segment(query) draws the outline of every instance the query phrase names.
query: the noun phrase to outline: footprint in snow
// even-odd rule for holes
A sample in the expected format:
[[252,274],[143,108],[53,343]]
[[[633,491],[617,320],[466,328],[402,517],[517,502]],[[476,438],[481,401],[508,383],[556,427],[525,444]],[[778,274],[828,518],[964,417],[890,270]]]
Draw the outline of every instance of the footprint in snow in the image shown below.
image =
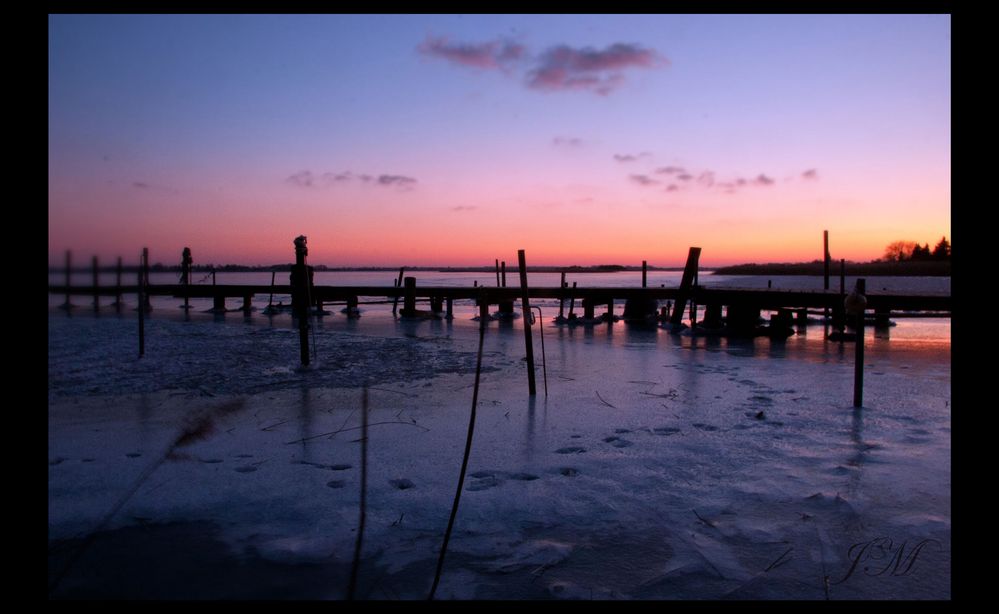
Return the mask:
[[345,482],[342,480],[330,480],[326,485],[331,488],[337,489],[345,487]]
[[404,478],[399,479],[389,480],[389,483],[394,487],[399,490],[404,490],[409,489],[414,487],[415,485],[411,480]]
[[563,454],[574,454],[583,453],[587,450],[585,448],[577,446],[568,446],[556,450],[556,453]]
[[235,468],[235,471],[241,473],[248,473],[257,471],[258,467],[250,465],[248,466],[243,466]]

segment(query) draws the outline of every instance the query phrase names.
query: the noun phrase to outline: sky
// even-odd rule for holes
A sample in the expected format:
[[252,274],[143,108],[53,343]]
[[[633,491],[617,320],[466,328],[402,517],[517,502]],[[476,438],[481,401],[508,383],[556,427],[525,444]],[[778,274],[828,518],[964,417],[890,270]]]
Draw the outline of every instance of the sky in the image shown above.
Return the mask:
[[701,266],[821,259],[823,230],[829,230],[831,257],[862,261],[880,258],[888,244],[899,239],[931,244],[951,235],[951,23],[946,15],[50,15],[48,77],[48,232],[50,264],[58,265],[70,249],[78,259],[133,260],[148,246],[151,262],[179,263],[182,249],[190,246],[196,264],[274,264],[294,261],[294,237],[308,236],[309,263],[333,266],[484,266],[526,250],[528,265],[641,264],[682,267],[689,246],[702,247]]

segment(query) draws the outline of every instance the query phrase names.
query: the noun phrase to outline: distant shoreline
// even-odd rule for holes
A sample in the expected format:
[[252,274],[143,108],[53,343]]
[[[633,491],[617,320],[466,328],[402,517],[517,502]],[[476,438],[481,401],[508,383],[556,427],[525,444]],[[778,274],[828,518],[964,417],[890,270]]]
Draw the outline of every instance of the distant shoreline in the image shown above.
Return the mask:
[[[902,262],[870,262],[866,263],[846,262],[844,267],[846,276],[919,276],[923,277],[938,276],[949,277],[951,273],[951,261],[904,261]],[[795,275],[824,276],[824,265],[821,260],[807,263],[789,263],[745,264],[716,268],[712,274],[717,275],[768,275],[772,276]],[[829,277],[838,277],[840,273],[840,263],[831,261],[829,269]]]

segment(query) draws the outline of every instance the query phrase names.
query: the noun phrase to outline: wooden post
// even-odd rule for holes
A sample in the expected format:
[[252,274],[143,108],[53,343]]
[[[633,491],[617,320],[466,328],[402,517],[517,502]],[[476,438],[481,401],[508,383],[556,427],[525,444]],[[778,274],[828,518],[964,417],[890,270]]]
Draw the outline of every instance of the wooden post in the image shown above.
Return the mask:
[[642,288],[647,288],[647,261],[643,260],[642,263]]
[[145,299],[144,294],[144,285],[145,281],[144,276],[145,264],[148,258],[148,248],[144,248],[140,260],[140,265],[138,268],[137,291],[138,314],[139,336],[139,354],[140,358],[144,356],[144,311],[145,313],[144,304]]
[[142,309],[148,312],[152,310],[150,299],[150,295],[148,291],[149,284],[149,261],[148,248],[144,248],[143,253],[142,276],[143,274],[143,288],[144,286]]
[[98,258],[95,254],[92,259],[92,277],[94,294],[93,305],[95,312],[99,310],[99,297],[98,262]]
[[829,235],[828,230],[823,230],[824,252],[824,290],[828,291],[830,286],[830,264],[829,241]]
[[[398,279],[395,284],[397,288],[401,287],[403,283],[404,267],[401,267],[399,273]],[[393,313],[394,317],[397,314],[398,294],[395,295],[393,302]]]
[[502,283],[502,287],[507,287],[506,276],[506,270],[505,261],[501,261],[501,269]]
[[563,270],[561,273],[560,287],[559,308],[559,312],[558,319],[560,320],[564,319],[564,296],[566,285],[565,277],[565,273]]
[[190,287],[193,260],[191,256],[191,251],[189,247],[185,247],[182,252],[182,282],[184,286],[184,303],[183,308],[186,310],[190,309],[189,301]]
[[574,310],[575,298],[575,291],[577,286],[577,282],[575,280],[573,283],[573,291],[570,297],[569,318],[571,319],[573,315]]
[[526,266],[526,262],[525,249],[518,250],[519,270],[522,295],[522,311],[524,323],[525,339],[525,344],[527,359],[529,394],[532,396],[536,395],[536,386],[535,379],[530,306],[529,301],[529,295]]
[[416,315],[416,299],[415,295],[416,287],[416,277],[405,277],[404,282],[404,306],[401,315],[404,317],[412,317]]
[[607,305],[608,313],[607,311],[608,324],[614,324],[614,298],[609,298]]
[[841,259],[840,264],[840,292],[841,296],[845,296],[845,259]]
[[359,298],[356,296],[348,296],[346,303],[346,314],[348,318],[355,318],[360,317],[359,308]]
[[584,298],[582,301],[584,312],[584,319],[589,320],[595,319],[595,304],[592,298]]
[[243,298],[243,305],[242,309],[245,314],[249,315],[252,310],[252,295],[246,294]]
[[866,299],[864,295],[866,291],[866,279],[857,279],[855,289],[846,300],[846,311],[856,317],[856,340],[854,386],[854,399],[853,404],[856,409],[863,405],[863,377],[864,355],[864,335]]
[[501,287],[500,267],[500,263],[498,259],[495,260],[495,265],[496,281],[497,287]]
[[116,280],[116,294],[115,307],[117,312],[120,312],[123,303],[122,299],[121,284],[123,269],[122,257],[121,259],[120,255],[117,259]]
[[67,309],[73,308],[70,299],[71,271],[71,250],[67,250],[65,256],[65,302],[62,306]]
[[683,313],[696,275],[701,248],[697,247],[690,247],[689,251],[676,301],[676,304],[670,321],[673,326],[679,326],[682,322]]
[[489,317],[489,303],[484,293],[480,290],[478,302],[480,322],[488,321]]
[[449,296],[446,300],[446,319],[450,320],[453,319],[453,297]]
[[306,366],[310,365],[309,344],[309,293],[308,288],[309,282],[308,271],[306,263],[307,249],[307,238],[303,234],[292,241],[295,247],[296,263],[292,269],[291,277],[293,296],[293,303],[299,322],[300,355],[301,365]]

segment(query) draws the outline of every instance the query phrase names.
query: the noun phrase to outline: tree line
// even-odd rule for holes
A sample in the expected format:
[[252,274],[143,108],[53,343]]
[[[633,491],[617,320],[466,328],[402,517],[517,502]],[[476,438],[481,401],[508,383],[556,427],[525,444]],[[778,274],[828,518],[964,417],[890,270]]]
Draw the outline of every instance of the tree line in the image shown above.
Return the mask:
[[891,243],[886,247],[883,260],[890,262],[917,261],[949,261],[951,257],[951,247],[946,237],[942,237],[932,250],[927,243],[921,246],[916,242],[910,241],[896,241]]

